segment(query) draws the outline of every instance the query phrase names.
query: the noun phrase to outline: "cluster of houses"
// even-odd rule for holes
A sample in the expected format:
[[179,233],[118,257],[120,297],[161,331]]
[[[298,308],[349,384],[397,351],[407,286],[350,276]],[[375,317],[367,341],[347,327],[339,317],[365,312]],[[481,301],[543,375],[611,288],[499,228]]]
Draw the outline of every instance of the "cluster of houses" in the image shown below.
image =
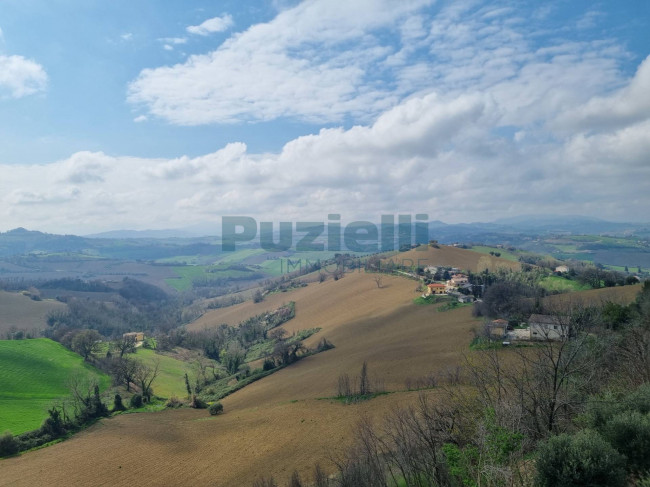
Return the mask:
[[[472,286],[467,275],[460,273],[454,268],[451,270],[456,271],[445,283],[440,282],[428,284],[425,296],[434,295],[448,295],[457,298],[459,302],[466,303],[470,303],[474,301],[474,296],[471,294],[472,290]],[[437,269],[433,268],[433,272],[435,273]],[[431,272],[428,268],[424,270]]]

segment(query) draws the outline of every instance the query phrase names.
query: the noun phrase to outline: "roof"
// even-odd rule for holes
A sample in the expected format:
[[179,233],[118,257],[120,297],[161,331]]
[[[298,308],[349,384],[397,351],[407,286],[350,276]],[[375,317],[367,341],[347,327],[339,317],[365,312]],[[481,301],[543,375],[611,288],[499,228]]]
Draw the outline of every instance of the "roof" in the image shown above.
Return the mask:
[[497,319],[491,322],[492,324],[503,325],[507,325],[509,322],[507,320],[501,319]]
[[532,314],[529,319],[529,324],[534,323],[539,324],[554,325],[558,325],[562,324],[562,320],[557,316],[546,315],[538,314]]
[[437,283],[434,283],[426,285],[430,288],[445,288],[446,286],[445,284]]

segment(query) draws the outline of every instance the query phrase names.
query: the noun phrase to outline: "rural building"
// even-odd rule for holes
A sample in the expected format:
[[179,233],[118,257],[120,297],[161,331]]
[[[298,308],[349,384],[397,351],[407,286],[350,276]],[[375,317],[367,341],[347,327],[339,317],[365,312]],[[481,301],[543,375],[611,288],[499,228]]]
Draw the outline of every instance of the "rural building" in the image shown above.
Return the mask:
[[486,324],[489,335],[494,338],[504,338],[507,333],[508,321],[501,319],[497,319],[492,321],[491,321]]
[[568,266],[564,265],[560,265],[555,268],[555,272],[558,273],[568,273],[569,271],[569,270]]
[[547,315],[534,314],[530,316],[528,323],[530,330],[530,338],[533,340],[550,340],[561,341],[566,339],[569,335],[569,329],[568,320],[562,320],[560,317]]
[[134,338],[136,342],[140,342],[144,341],[144,333],[142,332],[127,332],[129,333],[124,333],[123,336],[125,338],[130,337],[134,337]]
[[450,279],[446,282],[447,290],[453,290],[457,289],[462,286],[469,284],[468,277],[463,274],[453,274]]
[[470,303],[474,302],[474,296],[470,295],[462,295],[458,297],[458,301],[462,303]]
[[435,295],[445,294],[446,290],[446,285],[441,283],[433,283],[427,285],[427,295],[432,295],[437,294]]

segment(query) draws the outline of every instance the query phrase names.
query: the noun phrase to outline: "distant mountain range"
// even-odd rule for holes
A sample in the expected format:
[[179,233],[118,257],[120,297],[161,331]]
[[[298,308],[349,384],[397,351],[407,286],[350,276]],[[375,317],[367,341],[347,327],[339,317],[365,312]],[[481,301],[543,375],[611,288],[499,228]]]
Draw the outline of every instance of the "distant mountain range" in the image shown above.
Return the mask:
[[[206,252],[213,253],[219,242],[217,237],[208,237],[202,231],[206,226],[186,229],[152,230],[139,231],[122,230],[84,236],[50,234],[19,228],[0,234],[0,257],[38,252],[49,253],[85,253],[108,257],[152,259],[162,258],[167,255],[179,255],[179,248],[187,248],[187,255]],[[650,237],[650,223],[621,223],[580,216],[526,215],[511,218],[507,218],[488,223],[476,222],[472,223],[448,224],[441,221],[429,221],[429,234],[431,239],[435,239],[442,243],[460,243],[481,242],[489,244],[508,243],[515,246],[537,237],[547,237],[553,235],[577,235],[581,234]],[[220,230],[215,228],[213,234]]]

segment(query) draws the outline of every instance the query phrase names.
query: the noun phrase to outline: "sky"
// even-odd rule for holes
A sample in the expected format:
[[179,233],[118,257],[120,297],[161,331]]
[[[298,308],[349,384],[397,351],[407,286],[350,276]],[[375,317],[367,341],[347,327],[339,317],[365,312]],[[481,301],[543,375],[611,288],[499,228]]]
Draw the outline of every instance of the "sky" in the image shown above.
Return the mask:
[[249,216],[261,221],[327,221],[327,214],[340,213],[343,220],[378,220],[382,214],[423,214],[449,223],[487,221],[524,214],[583,215],[617,221],[650,221],[650,4],[649,0],[593,1],[364,0],[162,1],[0,0],[0,232],[19,227],[56,233],[86,234],[121,229],[219,228],[222,216]]

